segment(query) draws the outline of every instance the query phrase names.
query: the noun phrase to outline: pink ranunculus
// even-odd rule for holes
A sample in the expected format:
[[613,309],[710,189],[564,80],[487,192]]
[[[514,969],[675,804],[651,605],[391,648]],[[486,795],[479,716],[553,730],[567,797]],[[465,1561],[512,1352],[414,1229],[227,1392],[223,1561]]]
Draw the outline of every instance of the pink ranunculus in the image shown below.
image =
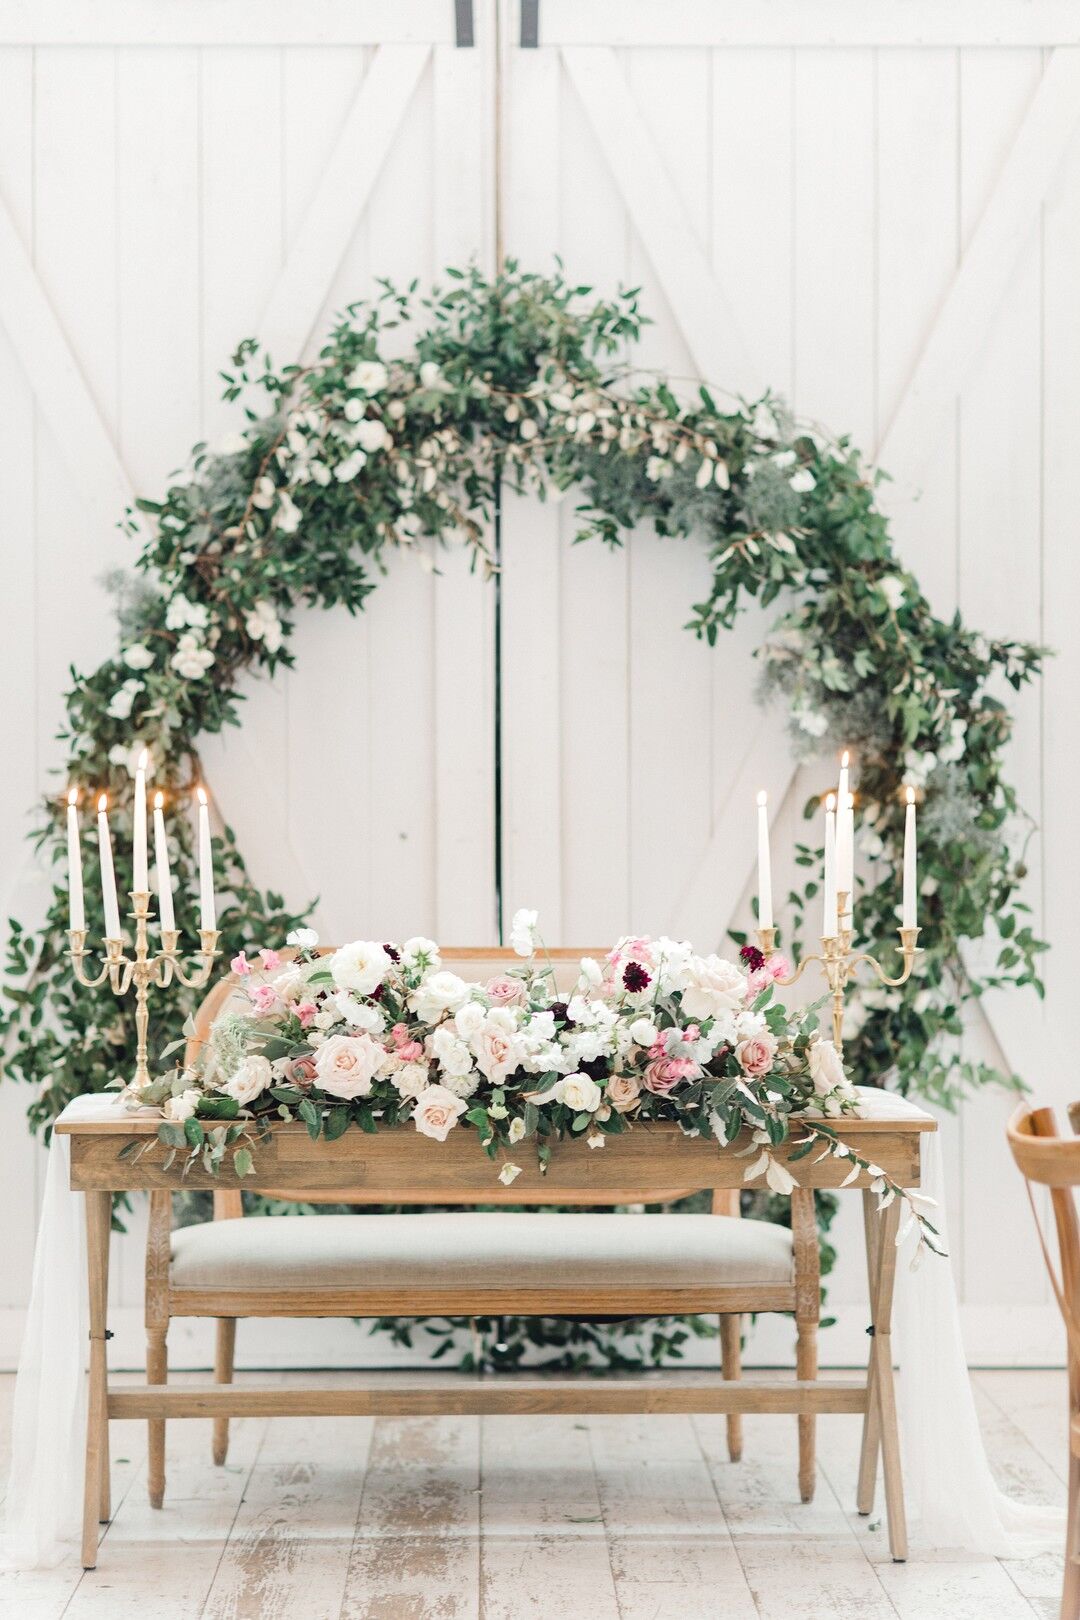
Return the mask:
[[698,1064],[691,1059],[663,1057],[654,1059],[648,1064],[644,1072],[643,1083],[645,1088],[657,1095],[664,1096],[669,1094],[680,1084],[689,1079],[697,1078],[701,1072]]
[[309,1027],[315,1017],[318,1010],[314,1002],[306,1001],[297,1006],[296,1013],[303,1029]]
[[270,984],[261,984],[249,990],[249,999],[257,1011],[261,1013],[268,1013],[279,999],[276,989]]
[[747,1076],[759,1078],[768,1074],[772,1067],[777,1048],[776,1038],[770,1032],[749,1037],[737,1043],[735,1050],[736,1057],[743,1071]]
[[279,954],[276,950],[263,948],[258,952],[263,969],[268,972],[276,971],[281,965],[281,959]]
[[230,962],[231,971],[239,977],[243,977],[249,975],[252,971],[252,964],[248,962],[245,952],[242,949]]
[[522,1004],[526,998],[526,987],[521,979],[508,975],[496,975],[487,981],[485,988],[486,994],[496,1006],[506,1006]]

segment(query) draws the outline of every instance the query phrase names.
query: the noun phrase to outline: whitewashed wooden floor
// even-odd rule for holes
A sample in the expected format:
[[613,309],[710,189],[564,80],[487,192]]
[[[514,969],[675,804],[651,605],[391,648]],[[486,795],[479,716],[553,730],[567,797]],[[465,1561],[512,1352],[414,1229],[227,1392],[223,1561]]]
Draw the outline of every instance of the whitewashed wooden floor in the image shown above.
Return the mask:
[[[155,1514],[146,1503],[144,1424],[113,1424],[114,1522],[105,1530],[100,1567],[0,1575],[0,1614],[7,1620],[211,1620],[706,1620],[1009,1620],[1056,1615],[1061,1561],[1055,1557],[1012,1563],[916,1550],[904,1567],[891,1563],[882,1524],[852,1512],[859,1419],[840,1416],[819,1421],[820,1480],[814,1504],[800,1505],[795,1484],[795,1422],[787,1418],[747,1418],[744,1462],[727,1462],[723,1418],[635,1418],[245,1420],[235,1423],[229,1465],[217,1470],[209,1459],[209,1423],[181,1420],[169,1426],[167,1506]],[[1030,1501],[1064,1500],[1064,1374],[996,1372],[976,1374],[980,1411],[993,1462],[1005,1487]],[[0,1419],[6,1432],[13,1379],[0,1378]]]

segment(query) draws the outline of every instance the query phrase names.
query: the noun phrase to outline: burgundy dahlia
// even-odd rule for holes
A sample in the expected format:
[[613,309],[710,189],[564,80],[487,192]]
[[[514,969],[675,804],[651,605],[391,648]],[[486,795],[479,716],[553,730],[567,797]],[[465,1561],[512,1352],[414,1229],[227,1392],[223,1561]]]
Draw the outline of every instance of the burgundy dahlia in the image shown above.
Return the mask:
[[623,973],[623,982],[626,989],[632,993],[638,993],[644,991],[651,982],[651,977],[642,965],[636,962],[629,962]]
[[740,951],[740,957],[750,972],[757,972],[764,966],[765,960],[763,952],[756,946],[745,944]]

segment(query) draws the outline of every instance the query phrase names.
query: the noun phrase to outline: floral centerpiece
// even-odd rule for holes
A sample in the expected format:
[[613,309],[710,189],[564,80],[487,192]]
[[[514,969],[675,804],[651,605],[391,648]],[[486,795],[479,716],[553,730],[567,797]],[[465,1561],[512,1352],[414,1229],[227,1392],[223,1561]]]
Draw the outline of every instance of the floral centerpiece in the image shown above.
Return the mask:
[[[132,1104],[161,1108],[160,1140],[214,1172],[230,1157],[236,1175],[251,1174],[259,1127],[270,1117],[303,1120],[312,1138],[338,1139],[352,1124],[368,1132],[406,1124],[442,1143],[457,1127],[473,1128],[489,1157],[504,1159],[497,1179],[509,1187],[522,1170],[508,1155],[529,1140],[545,1168],[553,1141],[581,1135],[592,1150],[640,1122],[673,1121],[692,1136],[709,1135],[725,1148],[745,1134],[746,1181],[762,1177],[773,1192],[790,1193],[796,1183],[788,1164],[816,1150],[850,1160],[849,1180],[867,1171],[881,1202],[907,1197],[922,1240],[936,1247],[924,1197],[894,1186],[879,1167],[855,1155],[827,1123],[858,1107],[836,1046],[819,1033],[815,1007],[790,1012],[774,999],[774,984],[787,965],[746,946],[738,964],[667,938],[623,937],[601,963],[585,956],[572,991],[561,993],[538,935],[536,912],[519,911],[511,937],[520,964],[481,983],[470,983],[443,966],[437,944],[419,936],[399,946],[360,940],[319,956],[315,932],[303,928],[290,935],[291,959],[267,948],[232,959],[239,992],[218,1016],[195,1069],[178,1068],[125,1096]],[[771,1150],[791,1138],[798,1144],[783,1162]]]

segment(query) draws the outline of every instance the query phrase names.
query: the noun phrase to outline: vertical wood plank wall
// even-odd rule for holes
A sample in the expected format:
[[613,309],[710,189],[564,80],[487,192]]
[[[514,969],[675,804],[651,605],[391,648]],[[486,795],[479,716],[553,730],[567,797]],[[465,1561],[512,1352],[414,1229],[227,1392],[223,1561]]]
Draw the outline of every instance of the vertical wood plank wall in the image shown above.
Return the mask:
[[[376,48],[372,45],[0,45],[0,192],[137,491],[155,494],[194,440],[230,430],[217,374],[238,338],[254,331]],[[737,314],[759,385],[783,391],[800,414],[852,435],[870,454],[883,437],[1045,68],[1043,49],[692,46],[621,46],[617,56],[693,232]],[[502,827],[505,906],[538,905],[551,943],[603,939],[624,928],[666,930],[680,897],[701,946],[717,944],[725,921],[688,881],[763,733],[751,654],[765,622],[751,615],[711,653],[681,628],[708,575],[700,548],[643,531],[620,553],[574,545],[573,496],[554,506],[510,501],[504,514]],[[363,615],[313,614],[298,627],[296,673],[247,686],[246,725],[206,749],[211,784],[258,877],[318,906],[324,938],[427,932],[462,943],[490,938],[494,915],[493,593],[451,556],[437,578],[398,557]],[[1066,155],[919,480],[919,499],[890,494],[899,544],[942,614],[958,607],[986,632],[1042,639],[1058,649],[1043,687],[1022,698],[1012,764],[1041,833],[1031,843],[1028,897],[1052,942],[1047,1015],[1032,1003],[1030,1039],[1013,1056],[1038,1094],[1067,1100],[1067,977],[1076,970],[1075,705],[1080,658],[1073,482],[1080,399],[1080,152]],[[67,664],[91,666],[115,645],[103,573],[130,560],[130,546],[87,510],[15,353],[0,312],[0,529],[4,569],[5,792],[0,797],[0,904],[33,919],[47,887],[24,842],[34,798],[51,786]],[[695,366],[556,48],[509,52],[504,94],[504,233],[507,252],[541,268],[558,252],[571,275],[604,291],[635,284],[652,319],[637,360],[689,379]],[[491,60],[437,43],[323,304],[316,331],[379,276],[429,281],[447,261],[493,260]],[[1059,1351],[1024,1208],[1001,1142],[1009,1097],[982,1096],[945,1129],[955,1256],[970,1347],[977,1359],[1048,1361]],[[10,1356],[27,1290],[42,1159],[22,1128],[23,1093],[0,1084],[0,1220],[7,1236],[0,1293],[0,1357]],[[862,1291],[854,1206],[840,1221],[841,1260],[830,1303],[855,1311]],[[803,768],[776,819],[777,850],[802,835],[801,803],[827,776],[827,765]],[[140,1257],[125,1243],[114,1289],[119,1304],[137,1303]],[[994,1031],[976,1016],[963,1046],[994,1055]]]

